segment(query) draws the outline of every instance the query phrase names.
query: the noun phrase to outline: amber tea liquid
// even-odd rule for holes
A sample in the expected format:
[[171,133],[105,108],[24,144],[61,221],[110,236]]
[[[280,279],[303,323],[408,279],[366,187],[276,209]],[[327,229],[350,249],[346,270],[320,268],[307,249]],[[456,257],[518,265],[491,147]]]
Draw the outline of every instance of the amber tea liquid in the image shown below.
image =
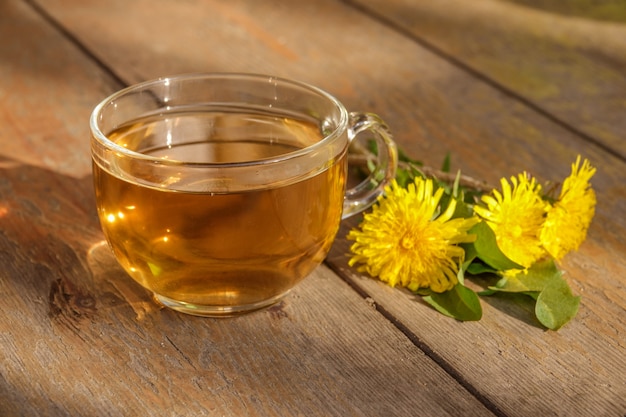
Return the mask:
[[[166,178],[151,178],[149,186],[133,177],[148,178],[145,167],[133,174],[133,165],[126,165],[117,173],[115,164],[106,169],[94,162],[94,179],[100,220],[107,239],[121,264],[134,279],[154,293],[165,304],[172,302],[198,306],[200,314],[227,315],[256,306],[260,308],[275,302],[324,259],[339,227],[346,180],[346,159],[345,152],[316,173],[289,184],[247,191],[214,193],[207,184],[206,192],[183,192],[185,182],[201,183],[207,179],[174,174]],[[228,163],[270,159],[319,142],[323,135],[315,124],[290,118],[237,113],[187,112],[136,121],[109,134],[112,141],[131,150],[165,159],[208,163]]]

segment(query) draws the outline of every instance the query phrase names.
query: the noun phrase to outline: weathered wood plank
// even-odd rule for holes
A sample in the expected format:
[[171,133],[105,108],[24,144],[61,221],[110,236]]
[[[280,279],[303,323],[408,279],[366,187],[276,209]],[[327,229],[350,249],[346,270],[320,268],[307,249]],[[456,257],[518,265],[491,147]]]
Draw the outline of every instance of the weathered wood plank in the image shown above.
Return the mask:
[[430,1],[426,0],[354,0],[359,4],[413,35],[418,39],[455,61],[508,90],[511,94],[546,112],[549,116],[567,125],[612,150],[624,160],[626,156],[626,142],[623,137],[626,130],[626,80],[623,75],[626,67],[626,5],[620,0],[587,4],[577,1],[555,2],[536,0],[523,1],[483,0],[468,2],[461,0]]
[[600,201],[589,239],[581,251],[568,257],[563,265],[575,293],[584,295],[578,319],[557,333],[544,332],[531,321],[523,306],[509,306],[496,298],[487,300],[483,322],[460,324],[440,316],[412,297],[356,275],[345,267],[346,244],[340,240],[328,262],[359,286],[405,329],[508,415],[619,415],[626,406],[624,369],[624,272],[626,191],[623,186],[624,162],[516,99],[444,60],[407,38],[344,4],[325,1],[285,5],[280,2],[231,2],[189,1],[182,4],[163,2],[110,2],[106,5],[73,1],[41,0],[41,5],[128,83],[160,75],[191,71],[255,71],[302,79],[329,90],[353,109],[375,110],[389,122],[399,142],[410,154],[436,165],[450,149],[455,163],[467,174],[493,182],[526,169],[545,179],[563,179],[578,152],[588,157],[600,169],[593,181]]
[[489,411],[326,267],[320,268],[282,303],[268,310],[232,320],[207,320],[158,309],[143,290],[126,277],[107,249],[97,223],[89,169],[87,117],[94,104],[119,85],[21,1],[9,0],[0,4],[0,144],[0,288],[2,312],[0,319],[0,412],[1,416],[238,415],[455,415],[460,406],[471,415],[490,415]]
[[[490,413],[403,336],[325,268],[320,268],[281,304],[266,311],[235,319],[212,321],[157,309],[148,296],[124,275],[103,243],[70,247],[65,236],[41,236],[51,231],[36,223],[37,232],[26,236],[41,243],[31,243],[28,255],[13,249],[8,245],[25,245],[25,232],[17,239],[11,231],[2,233],[3,264],[11,273],[3,276],[4,312],[0,337],[2,352],[0,407],[3,416],[24,415],[234,415],[405,415],[417,412],[429,415],[455,415],[458,405],[467,409],[470,416]],[[38,169],[19,168],[14,175],[41,175]]]
[[114,84],[110,77],[91,63],[89,58],[76,52],[76,47],[70,43],[42,21],[27,5],[16,2],[1,2],[0,7],[0,102],[0,136],[3,140],[0,155],[15,162],[50,168],[62,173],[79,178],[89,173],[90,169],[88,118],[99,97],[113,93],[119,86]]
[[621,23],[626,23],[626,8],[623,0],[606,0],[600,3],[594,0],[580,0],[564,2],[560,0],[503,0],[517,4],[527,6],[536,9],[567,16]]
[[[349,242],[339,238],[327,262],[351,284],[380,308],[386,315],[402,324],[412,340],[428,346],[430,356],[456,370],[508,415],[525,416],[531,414],[568,416],[575,415],[620,416],[626,407],[626,377],[622,370],[626,368],[626,350],[624,336],[626,328],[623,279],[624,265],[619,259],[612,266],[613,259],[590,245],[565,263],[566,276],[575,293],[584,297],[576,319],[557,332],[545,331],[534,318],[532,305],[525,300],[508,297],[481,297],[484,318],[478,322],[459,323],[436,312],[414,295],[406,291],[389,287],[378,281],[358,273],[346,265]],[[340,236],[344,236],[355,222],[345,224]],[[484,288],[485,282],[468,283],[476,289]],[[594,253],[603,257],[597,261],[590,260]],[[594,273],[589,275],[582,269],[590,269]]]

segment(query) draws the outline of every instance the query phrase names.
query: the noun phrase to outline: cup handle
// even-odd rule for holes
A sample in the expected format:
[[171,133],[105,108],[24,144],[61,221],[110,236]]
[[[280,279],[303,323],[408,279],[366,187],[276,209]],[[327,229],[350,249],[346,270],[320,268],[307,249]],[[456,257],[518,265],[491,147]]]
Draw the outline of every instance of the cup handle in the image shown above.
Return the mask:
[[354,112],[350,113],[348,133],[350,144],[354,146],[354,139],[361,133],[367,131],[373,134],[376,141],[378,153],[378,163],[368,177],[355,186],[347,190],[344,198],[342,220],[361,212],[372,206],[383,193],[385,186],[395,178],[398,160],[397,148],[386,124],[377,115],[369,113]]

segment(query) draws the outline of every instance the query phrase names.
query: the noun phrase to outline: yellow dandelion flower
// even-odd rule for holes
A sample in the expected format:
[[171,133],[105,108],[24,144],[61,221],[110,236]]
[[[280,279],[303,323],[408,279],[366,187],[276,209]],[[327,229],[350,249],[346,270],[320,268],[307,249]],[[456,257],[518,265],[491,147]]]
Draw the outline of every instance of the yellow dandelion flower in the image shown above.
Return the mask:
[[541,242],[548,253],[557,260],[561,260],[568,252],[578,249],[586,237],[589,226],[595,213],[596,195],[589,182],[597,170],[585,159],[582,163],[579,155],[572,165],[572,170],[570,176],[566,178],[562,186],[559,198],[549,209],[545,222],[540,235]]
[[511,178],[510,184],[505,177],[501,179],[502,192],[493,189],[492,195],[485,195],[480,199],[487,207],[476,205],[473,210],[479,217],[485,220],[495,233],[498,246],[505,255],[515,262],[527,268],[545,255],[539,236],[545,217],[548,204],[541,199],[541,186],[525,173]]
[[360,264],[358,270],[376,277],[392,286],[401,285],[414,291],[420,288],[429,288],[435,292],[445,292],[456,285],[459,265],[464,256],[464,251],[456,244],[473,241],[476,237],[466,232],[479,220],[475,218],[452,218],[457,204],[453,199],[445,211],[440,214],[440,202],[444,189],[439,189],[433,193],[433,181],[418,178],[406,188],[402,188],[394,181],[385,188],[385,196],[380,198],[370,213],[365,214],[359,229],[353,229],[348,235],[348,239],[355,241],[350,249],[353,254],[349,262],[350,265]]

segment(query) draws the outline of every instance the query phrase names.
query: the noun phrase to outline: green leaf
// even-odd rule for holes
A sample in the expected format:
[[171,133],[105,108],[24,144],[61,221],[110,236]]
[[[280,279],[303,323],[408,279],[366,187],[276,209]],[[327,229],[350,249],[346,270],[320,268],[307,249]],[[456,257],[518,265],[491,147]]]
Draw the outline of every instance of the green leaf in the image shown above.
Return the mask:
[[470,265],[475,261],[479,261],[477,258],[478,255],[475,248],[473,244],[461,244],[458,246],[460,246],[464,249],[465,255],[465,261],[463,264],[463,270],[467,270]]
[[443,293],[432,293],[431,295],[423,297],[424,301],[443,314],[461,321],[476,321],[481,319],[482,315],[482,308],[477,294],[470,289],[458,283],[454,288]]
[[456,200],[456,205],[454,214],[453,214],[452,218],[471,218],[473,215],[473,211],[472,207],[463,200],[463,195],[461,194],[460,198]]
[[429,288],[419,288],[413,292],[416,294],[422,296],[427,296],[432,294],[434,292]]
[[558,279],[554,279],[540,292],[536,302],[535,313],[538,320],[547,328],[553,330],[557,330],[575,317],[578,311],[580,301],[580,297],[573,296],[571,290],[565,280],[560,277]]
[[404,162],[411,164],[418,165],[416,166],[421,166],[424,164],[423,163],[417,160],[413,159],[407,154],[402,149],[398,148],[398,160]]
[[451,168],[451,158],[450,153],[447,153],[445,157],[444,161],[442,165],[441,171],[447,173],[449,173]]
[[523,294],[528,296],[532,298],[536,301],[537,300],[540,293],[535,291],[533,292],[524,292]]
[[551,283],[562,279],[561,277],[562,273],[557,268],[553,260],[547,260],[538,262],[531,266],[527,271],[518,273],[514,276],[504,277],[493,287],[488,287],[493,290],[507,292],[538,292],[543,291],[545,287]]
[[366,141],[366,147],[370,153],[371,152],[374,155],[378,156],[378,144],[376,140],[374,139],[370,139]]
[[465,270],[464,270],[462,265],[460,265],[459,270],[458,268],[457,275],[458,283],[463,286],[465,285],[465,278],[464,276]]
[[403,188],[407,188],[408,184],[412,183],[414,181],[415,177],[412,172],[409,171],[405,169],[399,168],[398,168],[396,172],[396,176],[395,178],[399,186]]
[[462,246],[465,252],[465,260],[462,266],[462,270],[471,275],[477,275],[485,273],[494,273],[499,272],[492,267],[486,264],[476,256],[478,255],[474,246],[469,244],[464,244],[460,246]]
[[540,323],[549,329],[557,330],[576,316],[581,298],[573,296],[568,284],[562,277],[562,273],[557,267],[553,259],[549,259],[536,263],[527,270],[510,277],[503,277],[493,286],[489,286],[487,290],[480,293],[480,295],[491,295],[498,292],[517,293],[523,294],[532,298],[536,301],[535,306],[535,314]]
[[461,175],[461,171],[459,169],[455,178],[454,182],[452,186],[452,194],[456,199],[460,194],[461,196],[460,183]]
[[459,218],[471,218],[473,214],[473,211],[470,205],[465,202],[461,199],[458,199],[447,193],[444,193],[441,198],[439,207],[443,213],[448,207],[450,203],[455,199],[455,210],[451,217],[452,219]]
[[523,267],[509,259],[500,249],[497,244],[495,234],[491,228],[483,221],[482,221],[471,228],[468,233],[477,235],[476,241],[468,245],[463,245],[464,249],[468,246],[473,246],[476,254],[476,257],[481,259],[486,264],[498,271],[502,271],[512,269],[523,269]]
[[473,275],[478,275],[486,273],[495,273],[498,271],[478,259],[471,262],[468,266],[466,270],[467,273]]

